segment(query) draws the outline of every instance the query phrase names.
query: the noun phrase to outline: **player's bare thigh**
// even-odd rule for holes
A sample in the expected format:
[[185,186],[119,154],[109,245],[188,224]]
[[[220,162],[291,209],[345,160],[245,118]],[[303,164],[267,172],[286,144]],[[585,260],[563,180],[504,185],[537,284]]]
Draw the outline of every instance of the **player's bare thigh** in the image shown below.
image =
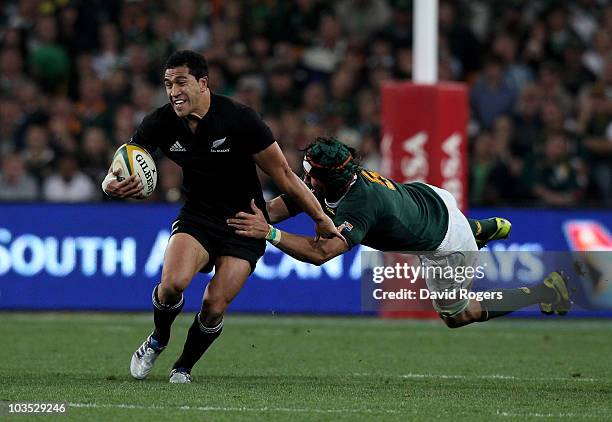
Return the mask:
[[165,252],[161,283],[158,289],[158,296],[161,303],[174,302],[189,285],[192,279],[209,261],[209,254],[199,241],[187,233],[178,233],[171,236]]
[[248,261],[237,257],[229,256],[219,256],[215,263],[215,274],[207,286],[204,296],[202,311],[200,315],[203,324],[207,326],[213,326],[219,323],[227,307],[240,291],[251,273],[251,267]]

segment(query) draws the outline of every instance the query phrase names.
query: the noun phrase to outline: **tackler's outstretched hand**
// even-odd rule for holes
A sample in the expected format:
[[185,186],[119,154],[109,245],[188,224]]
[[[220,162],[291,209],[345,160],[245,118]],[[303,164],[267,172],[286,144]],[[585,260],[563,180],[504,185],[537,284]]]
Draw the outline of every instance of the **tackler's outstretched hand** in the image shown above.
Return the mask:
[[325,215],[323,219],[316,221],[315,229],[316,235],[316,241],[320,238],[329,239],[336,238],[336,237],[342,240],[346,243],[345,239],[340,232],[333,222],[329,217]]
[[235,217],[227,220],[228,225],[236,229],[236,233],[243,236],[261,239],[265,239],[269,230],[269,226],[262,211],[256,206],[254,198],[251,201],[251,208],[253,214],[241,211],[235,215]]

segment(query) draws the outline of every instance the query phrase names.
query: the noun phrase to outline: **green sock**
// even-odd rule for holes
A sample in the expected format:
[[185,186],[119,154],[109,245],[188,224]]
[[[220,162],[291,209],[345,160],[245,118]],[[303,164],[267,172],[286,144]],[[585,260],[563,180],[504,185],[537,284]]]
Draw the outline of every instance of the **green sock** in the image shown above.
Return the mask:
[[475,239],[485,241],[495,234],[498,228],[494,218],[487,219],[478,220],[474,219],[468,219],[469,224]]
[[483,313],[481,317],[481,321],[485,321],[490,319],[499,317],[528,306],[542,302],[547,303],[552,303],[556,298],[556,292],[542,283],[533,287],[523,287],[516,289],[496,289],[488,291],[490,292],[501,292],[502,299],[483,299],[480,303]]

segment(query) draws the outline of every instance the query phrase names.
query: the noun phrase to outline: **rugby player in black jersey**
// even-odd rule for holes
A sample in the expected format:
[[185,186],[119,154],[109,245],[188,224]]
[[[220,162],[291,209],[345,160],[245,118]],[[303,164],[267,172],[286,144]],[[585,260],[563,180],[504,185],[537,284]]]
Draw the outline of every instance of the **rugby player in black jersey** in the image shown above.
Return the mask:
[[[401,184],[359,167],[353,150],[333,138],[318,138],[306,150],[304,161],[305,180],[313,189],[325,210],[342,232],[347,242],[337,239],[318,239],[282,232],[269,224],[256,203],[252,203],[252,213],[241,212],[227,221],[239,234],[252,238],[269,240],[284,252],[299,260],[319,265],[347,251],[358,243],[383,251],[419,251],[423,266],[454,267],[473,266],[478,248],[488,241],[507,237],[511,227],[507,220],[500,218],[480,220],[468,220],[460,211],[453,196],[445,190],[420,182]],[[434,308],[449,327],[454,328],[474,322],[485,321],[539,302],[542,313],[566,314],[571,304],[565,278],[561,273],[552,272],[541,284],[528,288],[498,290],[482,301],[465,298],[442,298],[433,300]],[[284,194],[266,203],[266,211],[272,223],[279,222],[301,212],[301,207]],[[433,277],[425,279],[430,292],[447,292],[458,289],[470,290],[472,279],[459,284],[453,279]]]
[[[171,325],[184,305],[183,293],[197,272],[209,272],[215,267],[215,275],[206,287],[201,308],[189,330],[182,354],[174,364],[170,376],[170,383],[191,383],[191,369],[222,331],[224,311],[240,290],[265,250],[265,240],[241,237],[226,225],[226,220],[240,211],[250,210],[251,199],[265,210],[265,204],[255,165],[272,177],[277,186],[310,215],[316,224],[314,231],[323,238],[342,237],[307,186],[292,172],[270,130],[253,110],[226,97],[212,93],[208,86],[207,64],[204,57],[192,51],[179,51],[170,56],[165,67],[164,82],[169,102],[145,117],[130,142],[140,145],[152,153],[159,148],[165,155],[182,167],[186,200],[176,220],[172,223],[171,236],[165,253],[161,281],[154,289],[152,295],[155,329],[133,355],[130,368],[133,378],[142,379],[149,374],[155,361],[169,341]],[[119,181],[110,170],[102,189],[109,195],[121,198],[139,198],[142,184],[134,175]]]

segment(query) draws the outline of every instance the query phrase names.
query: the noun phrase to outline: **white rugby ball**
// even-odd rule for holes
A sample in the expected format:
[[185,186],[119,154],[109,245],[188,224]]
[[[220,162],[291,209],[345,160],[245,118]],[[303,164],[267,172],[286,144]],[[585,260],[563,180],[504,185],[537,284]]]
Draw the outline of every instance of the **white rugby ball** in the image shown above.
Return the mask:
[[138,176],[142,182],[143,186],[142,195],[146,197],[150,196],[155,189],[157,182],[157,171],[155,161],[146,149],[135,144],[123,144],[118,148],[113,157],[112,166],[113,172],[120,169],[120,175],[116,178],[120,181],[134,174]]

